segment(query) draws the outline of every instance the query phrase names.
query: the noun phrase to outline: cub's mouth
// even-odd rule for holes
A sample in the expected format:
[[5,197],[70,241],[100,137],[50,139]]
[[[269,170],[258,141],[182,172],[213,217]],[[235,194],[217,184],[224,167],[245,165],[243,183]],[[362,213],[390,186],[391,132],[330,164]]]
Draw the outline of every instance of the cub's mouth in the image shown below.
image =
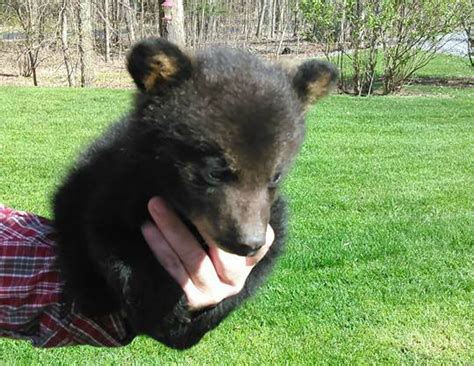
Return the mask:
[[261,247],[265,243],[268,238],[268,233],[264,236],[267,236],[266,240],[260,245],[255,247],[245,244],[240,244],[235,240],[226,240],[218,238],[213,233],[214,231],[210,222],[205,217],[190,218],[177,211],[180,218],[199,243],[207,253],[209,251],[209,247],[217,247],[231,254],[246,257],[251,257],[257,254]]
[[211,234],[212,230],[208,227],[209,225],[207,221],[202,219],[198,219],[193,222],[189,221],[190,229],[193,234],[198,241],[203,247],[207,251],[210,246],[217,247],[229,253],[241,256],[249,257],[253,256],[257,253],[260,248],[253,248],[247,245],[228,242],[223,241],[214,239],[213,235]]
[[228,243],[220,242],[214,239],[209,232],[210,230],[206,228],[205,220],[195,220],[194,222],[187,218],[180,215],[182,220],[196,239],[207,252],[208,252],[210,246],[217,247],[229,253],[241,256],[250,257],[254,256],[258,252],[259,248],[255,249],[245,245],[237,245],[233,243]]

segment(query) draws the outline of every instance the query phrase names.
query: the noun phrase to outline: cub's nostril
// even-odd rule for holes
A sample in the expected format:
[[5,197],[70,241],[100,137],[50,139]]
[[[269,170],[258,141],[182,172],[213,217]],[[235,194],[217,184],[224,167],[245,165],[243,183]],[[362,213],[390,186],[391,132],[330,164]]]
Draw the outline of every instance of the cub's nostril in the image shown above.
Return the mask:
[[240,237],[238,241],[228,242],[224,240],[219,241],[219,246],[223,249],[231,253],[242,256],[251,256],[255,255],[258,251],[265,243],[265,237],[259,236],[249,236],[245,237]]
[[246,246],[254,251],[256,251],[260,249],[265,243],[265,236],[251,236],[246,238],[245,239],[244,237],[240,244]]
[[243,256],[253,256],[257,253],[259,248],[253,248],[246,244],[238,244],[233,248],[232,252],[235,254]]

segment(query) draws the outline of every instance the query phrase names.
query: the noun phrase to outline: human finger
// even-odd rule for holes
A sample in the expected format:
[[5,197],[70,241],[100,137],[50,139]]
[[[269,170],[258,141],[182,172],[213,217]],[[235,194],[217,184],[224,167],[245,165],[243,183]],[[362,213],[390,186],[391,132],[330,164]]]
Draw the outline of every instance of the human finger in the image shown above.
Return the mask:
[[256,265],[267,253],[274,241],[275,237],[275,235],[273,229],[270,225],[267,225],[266,236],[266,241],[264,245],[260,248],[254,256],[250,257],[246,257],[247,263],[247,265],[252,267]]
[[208,294],[201,291],[195,286],[177,255],[169,245],[164,237],[156,226],[150,222],[146,222],[141,229],[142,233],[146,241],[159,262],[170,275],[180,286],[186,296],[188,306],[190,310],[195,310],[216,304],[222,300],[222,298],[216,296],[216,294]]
[[183,265],[176,254],[167,242],[163,235],[154,224],[150,222],[146,222],[141,228],[142,234],[150,248],[159,262],[179,285],[183,288],[191,281],[189,276]]
[[213,264],[208,255],[174,211],[168,207],[164,201],[158,197],[154,197],[149,201],[148,206],[150,214],[164,237],[183,265],[190,278],[196,286],[204,290],[215,285],[218,280],[218,277]]
[[232,286],[242,287],[245,282],[248,275],[253,268],[267,253],[274,240],[274,232],[270,225],[268,225],[266,235],[266,242],[253,257],[245,257],[236,255],[223,250],[215,246],[210,246],[209,250],[209,254],[219,277],[223,282]]

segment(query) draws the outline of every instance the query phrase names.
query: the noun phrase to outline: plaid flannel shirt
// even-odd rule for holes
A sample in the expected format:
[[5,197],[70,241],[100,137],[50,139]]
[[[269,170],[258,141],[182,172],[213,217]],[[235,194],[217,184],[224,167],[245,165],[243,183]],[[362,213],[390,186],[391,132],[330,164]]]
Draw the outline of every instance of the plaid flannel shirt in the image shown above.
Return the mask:
[[61,282],[55,258],[55,236],[50,222],[46,219],[29,213],[13,210],[0,204],[0,337],[6,337],[29,340],[37,347],[53,347],[82,344],[112,347],[128,344],[134,336],[130,330],[125,319],[121,314],[116,313],[100,317],[88,317],[75,310],[75,305],[69,306],[62,300],[63,283]]

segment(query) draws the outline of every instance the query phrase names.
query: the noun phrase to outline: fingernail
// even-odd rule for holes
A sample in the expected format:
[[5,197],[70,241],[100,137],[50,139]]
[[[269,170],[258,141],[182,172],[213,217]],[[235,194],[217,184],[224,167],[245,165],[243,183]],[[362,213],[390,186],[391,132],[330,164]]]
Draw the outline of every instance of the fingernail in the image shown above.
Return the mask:
[[149,209],[158,214],[160,214],[166,206],[166,205],[163,199],[157,196],[156,196],[149,200]]
[[152,225],[151,222],[147,221],[142,225],[141,226],[141,231],[142,235],[146,238],[151,226]]

